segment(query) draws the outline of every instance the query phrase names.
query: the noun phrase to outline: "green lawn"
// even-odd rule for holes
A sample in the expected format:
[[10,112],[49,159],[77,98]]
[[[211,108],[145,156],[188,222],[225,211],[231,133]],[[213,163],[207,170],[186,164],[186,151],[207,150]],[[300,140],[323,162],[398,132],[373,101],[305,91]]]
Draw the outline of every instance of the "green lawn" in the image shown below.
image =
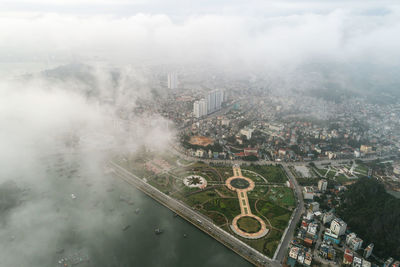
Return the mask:
[[277,247],[279,243],[282,236],[282,233],[276,230],[272,229],[270,229],[270,231],[265,241],[263,249],[263,253],[272,258],[273,254],[274,254]]
[[333,179],[334,175],[335,177],[336,172],[332,170],[330,170],[326,176],[328,179]]
[[370,169],[364,166],[358,166],[353,170],[356,172],[360,173],[362,175],[367,176],[368,174],[368,170]]
[[340,183],[345,183],[349,181],[350,181],[347,177],[342,174],[341,174],[337,176],[336,177],[336,181],[338,181]]
[[[267,201],[261,201],[263,200],[259,201],[258,200],[257,207],[260,215],[264,216],[269,219],[272,225],[273,226],[279,229],[284,230],[286,227],[291,214],[291,211],[290,211],[271,202]],[[254,205],[254,203],[251,203],[252,208]],[[256,211],[253,212],[256,214]],[[249,201],[252,202],[254,201]]]
[[268,186],[257,186],[251,191],[247,192],[248,198],[258,199],[262,199],[267,200],[269,195],[267,194],[268,190]]
[[258,182],[265,183],[265,180],[263,179],[259,176],[249,171],[243,170],[242,171],[242,175],[251,179],[255,182]]
[[243,241],[262,253],[266,255],[271,258],[272,258],[279,243],[283,233],[274,229],[269,229],[269,232],[265,237],[258,239],[253,240],[240,238]]
[[216,190],[219,192],[223,195],[227,197],[237,198],[235,197],[237,197],[237,193],[229,189],[224,185],[220,185],[222,186],[218,186],[217,185]]
[[276,197],[276,204],[287,207],[291,207],[295,206],[295,200],[293,192],[291,188],[285,187],[276,187],[278,188],[273,188],[275,197]]
[[261,224],[255,219],[251,217],[241,217],[237,222],[239,229],[240,229],[245,232],[250,233],[254,233],[258,232],[261,228]]
[[204,209],[211,211],[217,211],[223,214],[227,217],[229,221],[232,221],[234,217],[235,217],[241,213],[238,199],[237,198],[227,199],[220,198],[216,198],[209,201],[205,204],[204,205]]
[[327,170],[327,168],[320,169],[320,168],[315,167],[313,168],[317,176],[318,174],[318,172],[321,176],[325,175],[325,174]]
[[208,217],[211,218],[214,223],[219,226],[226,224],[226,220],[224,216],[218,213],[214,212],[204,211],[203,209],[203,213]]
[[292,213],[288,212],[283,214],[282,215],[273,217],[270,221],[273,226],[279,229],[283,230],[287,227],[288,223],[291,214]]
[[204,191],[187,196],[187,201],[184,201],[190,205],[193,205],[202,204],[213,199],[218,198],[218,196],[215,192],[214,190],[206,190],[208,191]]
[[263,166],[259,165],[254,165],[250,166],[246,166],[241,169],[253,171],[260,174],[268,180],[268,182],[273,183],[284,183],[288,180],[287,179],[286,175],[280,166],[264,165]]

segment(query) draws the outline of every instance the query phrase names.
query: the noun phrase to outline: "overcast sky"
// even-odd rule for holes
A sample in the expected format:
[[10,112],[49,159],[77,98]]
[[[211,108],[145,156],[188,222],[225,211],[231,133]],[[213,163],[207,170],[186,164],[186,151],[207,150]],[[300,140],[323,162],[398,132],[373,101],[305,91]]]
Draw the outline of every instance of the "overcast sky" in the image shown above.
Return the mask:
[[81,61],[98,60],[110,62],[139,63],[190,63],[202,61],[232,65],[253,66],[293,66],[312,60],[316,61],[365,62],[376,64],[398,64],[400,41],[400,4],[396,1],[253,1],[172,1],[152,0],[148,1],[108,0],[2,0],[0,4],[0,62],[29,61]]
[[326,12],[338,8],[346,8],[369,9],[376,13],[380,13],[390,6],[397,5],[399,1],[356,0],[328,0],[324,1],[318,0],[281,0],[277,1],[265,0],[250,0],[246,1],[230,0],[218,1],[208,0],[198,1],[176,0],[3,0],[1,4],[4,10],[21,12],[55,12],[75,14],[111,14],[123,16],[129,16],[139,13],[166,14],[171,16],[184,17],[195,15],[208,14],[234,14],[263,16],[297,14],[305,12]]

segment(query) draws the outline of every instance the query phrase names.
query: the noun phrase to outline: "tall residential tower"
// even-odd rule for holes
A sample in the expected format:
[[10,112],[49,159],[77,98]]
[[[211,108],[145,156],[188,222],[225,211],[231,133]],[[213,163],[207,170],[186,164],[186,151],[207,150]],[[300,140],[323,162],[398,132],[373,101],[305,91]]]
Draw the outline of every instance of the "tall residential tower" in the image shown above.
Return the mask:
[[200,99],[202,100],[196,101],[194,102],[193,107],[193,113],[196,118],[199,118],[203,116],[207,115],[207,104],[205,100],[204,99]]
[[178,84],[178,81],[177,74],[173,72],[174,73],[169,73],[168,76],[168,87],[169,89],[173,89],[177,88]]
[[221,105],[224,99],[224,92],[221,90],[216,89],[218,90],[214,90],[208,93],[206,98],[207,104],[207,114],[209,114],[221,109]]

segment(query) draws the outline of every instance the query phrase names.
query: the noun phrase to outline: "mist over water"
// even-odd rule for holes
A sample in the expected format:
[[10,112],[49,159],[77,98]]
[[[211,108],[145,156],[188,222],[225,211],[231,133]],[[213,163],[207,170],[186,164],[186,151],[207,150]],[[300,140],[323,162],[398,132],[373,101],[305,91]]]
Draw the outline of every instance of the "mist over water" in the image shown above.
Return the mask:
[[[123,229],[127,223],[134,229],[135,221],[130,216],[134,210],[130,207],[115,207],[126,199],[112,185],[115,179],[107,174],[107,164],[114,153],[134,153],[140,147],[162,151],[166,148],[172,132],[166,128],[167,122],[159,116],[150,114],[139,114],[127,116],[122,119],[120,113],[135,107],[135,100],[139,97],[148,97],[132,80],[140,76],[129,71],[119,77],[122,81],[116,87],[107,77],[107,72],[101,73],[88,66],[89,72],[79,71],[70,77],[68,75],[61,78],[42,74],[24,77],[18,76],[8,81],[2,81],[0,85],[0,149],[0,238],[0,266],[53,266],[66,263],[63,259],[76,260],[81,259],[89,266],[94,266],[92,262],[107,262],[93,260],[104,255],[105,245],[124,238]],[[135,204],[140,205],[141,198],[133,188],[129,187],[124,193],[135,199]],[[119,264],[117,256],[112,252],[107,264]],[[136,244],[135,238],[128,239]],[[87,79],[94,83],[88,85]]]
[[[78,256],[83,260],[78,266],[222,266],[227,261],[232,262],[231,266],[252,266],[239,256],[179,217],[174,217],[173,213],[123,181],[110,175],[105,175],[100,165],[93,164],[89,169],[83,162],[88,155],[67,154],[42,159],[41,163],[46,167],[45,173],[31,172],[31,176],[40,176],[49,183],[47,187],[39,186],[35,187],[26,183],[6,181],[0,185],[1,201],[1,226],[0,235],[3,241],[1,245],[2,256],[0,262],[0,266],[64,266],[58,262],[64,258],[68,264]],[[161,235],[155,235],[154,228],[161,228],[165,232]]]

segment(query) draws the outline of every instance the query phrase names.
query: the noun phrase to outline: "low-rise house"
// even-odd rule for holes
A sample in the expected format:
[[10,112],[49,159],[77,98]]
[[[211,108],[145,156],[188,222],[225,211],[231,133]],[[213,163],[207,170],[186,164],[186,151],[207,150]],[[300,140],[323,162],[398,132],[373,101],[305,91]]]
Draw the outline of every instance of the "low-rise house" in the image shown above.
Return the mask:
[[352,266],[355,267],[362,267],[362,258],[356,257],[356,255],[353,259],[353,263]]
[[195,156],[198,157],[203,157],[205,153],[206,152],[202,149],[198,149],[197,151],[196,149]]
[[314,238],[317,233],[318,225],[317,223],[311,223],[308,225],[307,234],[308,235],[313,238]]
[[313,187],[309,186],[305,186],[304,188],[303,186],[303,196],[305,200],[313,200],[314,196],[314,191]]
[[312,221],[314,218],[314,213],[310,212],[307,212],[306,217],[306,218],[308,221]]
[[371,267],[371,262],[368,261],[364,259],[362,262],[362,267]]
[[298,255],[297,262],[298,260],[298,263],[302,264],[304,263],[305,255],[304,251],[300,251]]
[[311,266],[312,260],[312,254],[308,252],[305,253],[304,263],[305,265],[310,266]]
[[394,259],[391,257],[389,258],[384,262],[383,267],[388,267],[393,263]]
[[319,208],[320,206],[318,202],[312,202],[311,204],[310,202],[309,209],[309,210],[315,213],[315,212],[319,211]]
[[349,234],[346,236],[346,244],[349,245],[352,239],[356,238],[358,236],[353,232]]
[[363,240],[357,237],[353,239],[350,242],[349,247],[355,251],[359,250],[362,246]]
[[349,249],[345,249],[344,255],[343,258],[343,264],[345,265],[349,265],[353,263],[353,259],[354,257],[353,252]]
[[333,232],[331,231],[333,230],[327,229],[326,229],[324,233],[324,240],[329,241],[333,242],[331,243],[339,244],[340,242],[339,236]]
[[303,241],[304,245],[307,247],[311,247],[313,244],[313,240],[309,238],[305,238]]
[[296,261],[299,253],[299,248],[295,246],[294,246],[290,249],[289,253],[289,257],[295,259]]
[[324,240],[321,245],[320,248],[319,254],[322,258],[329,259],[334,259],[335,255],[336,254],[331,242],[330,241],[326,241]]

